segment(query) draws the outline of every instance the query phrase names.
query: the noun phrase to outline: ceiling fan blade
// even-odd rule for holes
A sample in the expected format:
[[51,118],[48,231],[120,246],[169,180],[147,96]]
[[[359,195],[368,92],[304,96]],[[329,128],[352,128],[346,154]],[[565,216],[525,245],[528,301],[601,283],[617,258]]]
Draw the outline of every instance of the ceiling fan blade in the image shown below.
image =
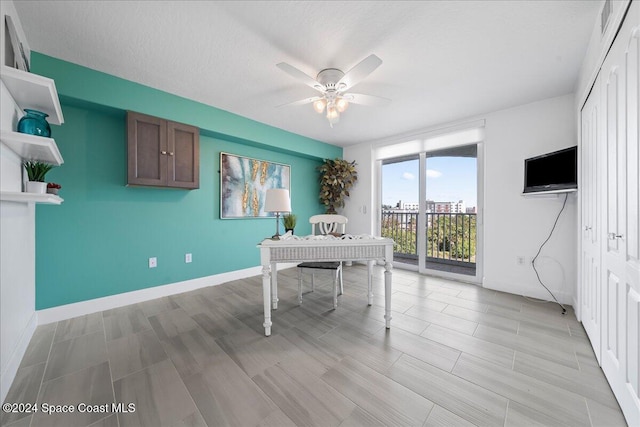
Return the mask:
[[382,60],[374,54],[372,54],[364,59],[345,74],[335,86],[341,91],[345,91],[359,83],[382,64]]
[[321,96],[317,96],[315,97],[311,97],[296,101],[289,103],[283,104],[276,107],[277,108],[288,106],[295,106],[307,104],[312,103],[317,100],[322,98]]
[[298,69],[286,63],[283,62],[276,65],[277,67],[297,80],[298,80],[318,91],[322,92],[324,91],[324,87],[314,79]]
[[348,93],[343,95],[343,99],[344,98],[351,103],[355,104],[371,106],[380,106],[385,105],[391,102],[391,100],[386,98],[376,96],[354,93]]

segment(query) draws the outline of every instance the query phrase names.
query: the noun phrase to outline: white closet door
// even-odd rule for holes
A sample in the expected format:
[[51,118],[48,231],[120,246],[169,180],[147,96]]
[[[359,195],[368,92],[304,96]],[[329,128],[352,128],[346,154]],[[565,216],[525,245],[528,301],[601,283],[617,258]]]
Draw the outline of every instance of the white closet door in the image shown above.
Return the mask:
[[591,342],[598,361],[600,361],[601,317],[600,244],[600,217],[599,212],[600,206],[599,171],[602,154],[598,152],[603,146],[597,142],[603,140],[600,107],[600,79],[599,77],[581,112],[581,174],[580,187],[581,209],[581,239],[580,304],[581,320]]
[[625,200],[626,236],[623,241],[625,248],[625,305],[626,315],[625,338],[626,342],[625,393],[624,401],[635,414],[635,418],[628,418],[629,425],[640,425],[640,215],[640,151],[639,147],[640,131],[639,123],[640,117],[640,3],[635,1],[630,10],[630,24],[623,40],[626,44],[624,63],[626,78],[626,163]]
[[611,386],[630,425],[640,425],[639,368],[640,276],[638,220],[639,198],[638,170],[640,163],[638,156],[638,102],[639,72],[640,2],[633,2],[622,27],[602,67],[602,101],[605,108],[605,140],[606,154],[604,167],[605,195],[603,215],[604,241],[602,247],[602,334],[601,339],[602,367]]

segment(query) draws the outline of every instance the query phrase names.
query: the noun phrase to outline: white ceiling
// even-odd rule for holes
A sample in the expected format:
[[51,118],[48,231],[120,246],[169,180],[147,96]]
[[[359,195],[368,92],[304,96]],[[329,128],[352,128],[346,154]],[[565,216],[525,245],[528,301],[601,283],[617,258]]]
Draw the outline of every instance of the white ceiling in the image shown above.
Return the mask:
[[[33,50],[226,110],[285,130],[341,146],[375,140],[530,102],[573,92],[589,39],[603,1],[276,1],[57,1],[39,2],[14,0],[29,45]],[[391,103],[383,107],[350,106],[332,130],[325,117],[314,112],[311,105],[282,107],[276,106],[318,94],[314,90],[297,81],[276,67],[279,62],[289,63],[313,77],[323,68],[338,68],[346,72],[373,52],[384,62],[353,91],[392,99]]]

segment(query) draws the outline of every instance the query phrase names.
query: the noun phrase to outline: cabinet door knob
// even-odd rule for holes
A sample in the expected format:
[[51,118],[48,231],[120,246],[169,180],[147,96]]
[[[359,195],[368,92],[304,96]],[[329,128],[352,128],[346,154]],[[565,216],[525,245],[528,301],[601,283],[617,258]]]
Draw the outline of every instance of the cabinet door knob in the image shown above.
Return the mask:
[[590,226],[584,226],[584,230],[587,231],[591,230],[593,228]]
[[609,240],[613,240],[618,239],[624,240],[624,236],[623,235],[619,235],[615,233],[612,232],[608,234]]
[[167,155],[167,151],[161,151],[162,156],[163,155]]
[[173,156],[174,154],[174,152],[169,152],[169,156]]

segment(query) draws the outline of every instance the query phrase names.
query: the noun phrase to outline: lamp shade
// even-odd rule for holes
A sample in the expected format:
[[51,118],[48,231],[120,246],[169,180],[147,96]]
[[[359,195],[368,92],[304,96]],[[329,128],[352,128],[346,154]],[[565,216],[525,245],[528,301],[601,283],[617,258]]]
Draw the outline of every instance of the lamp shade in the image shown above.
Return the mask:
[[268,189],[266,193],[264,209],[265,212],[291,212],[291,204],[289,194],[289,190],[285,189]]

